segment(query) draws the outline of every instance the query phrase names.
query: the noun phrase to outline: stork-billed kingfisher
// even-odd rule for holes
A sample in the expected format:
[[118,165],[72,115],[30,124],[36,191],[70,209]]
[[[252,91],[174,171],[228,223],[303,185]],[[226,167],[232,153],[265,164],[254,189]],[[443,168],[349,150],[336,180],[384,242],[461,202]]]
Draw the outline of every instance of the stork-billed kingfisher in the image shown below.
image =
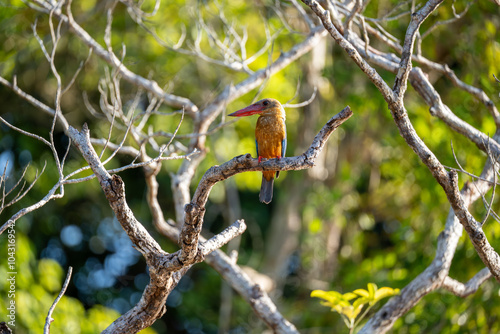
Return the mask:
[[[255,133],[257,153],[259,164],[262,159],[280,158],[285,156],[287,142],[285,121],[286,117],[285,111],[280,102],[274,99],[268,98],[260,101],[228,115],[238,117],[259,114],[256,126]],[[268,204],[272,201],[273,191],[274,178],[279,176],[279,171],[263,171],[262,183],[259,198],[261,202]]]

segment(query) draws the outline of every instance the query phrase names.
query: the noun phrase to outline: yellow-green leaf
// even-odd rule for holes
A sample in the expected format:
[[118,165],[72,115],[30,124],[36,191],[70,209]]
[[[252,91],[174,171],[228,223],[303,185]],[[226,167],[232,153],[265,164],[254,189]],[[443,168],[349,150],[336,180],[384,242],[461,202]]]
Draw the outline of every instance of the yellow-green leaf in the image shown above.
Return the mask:
[[347,307],[344,307],[342,310],[342,314],[344,314],[349,320],[354,321],[361,311],[362,310],[362,306],[355,307],[351,305]]
[[399,289],[395,289],[388,287],[383,287],[379,289],[378,289],[375,294],[375,299],[374,297],[373,303],[375,303],[384,298],[398,294],[400,290]]
[[347,307],[351,306],[350,302],[348,300],[342,299],[338,299],[337,302],[338,305],[342,307]]
[[358,297],[358,295],[354,293],[350,292],[348,292],[343,295],[342,294],[342,298],[348,301],[352,300],[353,299]]
[[375,299],[375,295],[377,290],[377,285],[373,283],[368,283],[368,290],[370,298],[370,299],[374,300]]
[[370,298],[369,297],[370,295],[368,291],[363,289],[355,289],[357,290],[352,291],[356,294],[362,297]]
[[[331,311],[337,312],[347,319],[352,323],[354,322],[366,304],[373,305],[383,298],[394,295],[399,293],[399,289],[395,289],[388,287],[383,287],[379,290],[376,284],[369,282],[367,286],[368,290],[362,289],[357,289],[352,292],[348,292],[344,294],[334,291],[313,290],[311,293],[311,297],[316,297],[324,300],[320,303],[323,305],[331,308]],[[350,302],[355,299],[352,304]]]
[[310,296],[320,298],[333,303],[337,302],[338,300],[342,298],[341,294],[335,291],[334,291],[333,291],[313,290]]
[[354,301],[353,306],[355,308],[361,307],[362,308],[365,304],[370,302],[370,299],[365,297],[359,297],[358,299]]

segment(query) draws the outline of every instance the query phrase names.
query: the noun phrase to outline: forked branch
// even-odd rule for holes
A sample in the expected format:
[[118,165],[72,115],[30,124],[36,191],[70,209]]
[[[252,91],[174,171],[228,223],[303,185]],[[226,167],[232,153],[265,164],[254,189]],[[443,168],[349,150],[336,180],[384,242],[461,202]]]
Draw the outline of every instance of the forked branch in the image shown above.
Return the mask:
[[[186,206],[186,219],[180,234],[181,249],[173,254],[169,254],[165,252],[136,218],[126,202],[124,184],[120,177],[109,174],[98,157],[90,142],[90,134],[86,125],[81,132],[71,127],[68,131],[69,135],[84,157],[97,177],[109,203],[117,218],[136,248],[143,254],[149,267],[151,280],[144,292],[140,302],[124,315],[117,319],[104,333],[129,332],[136,332],[149,326],[165,312],[164,304],[168,295],[177,284],[180,278],[193,264],[204,260],[207,255],[233,238],[243,233],[245,227],[243,222],[237,222],[215,237],[202,244],[199,242],[203,221],[203,215],[210,191],[215,183],[222,181],[233,175],[247,171],[270,169],[275,170],[297,170],[312,167],[316,158],[325,145],[328,138],[334,130],[352,115],[351,108],[347,107],[330,119],[315,138],[310,148],[302,156],[265,161],[259,164],[257,159],[252,159],[250,155],[236,157],[222,165],[210,168],[202,179],[196,191],[192,202]],[[262,291],[253,292],[259,296],[262,295]]]

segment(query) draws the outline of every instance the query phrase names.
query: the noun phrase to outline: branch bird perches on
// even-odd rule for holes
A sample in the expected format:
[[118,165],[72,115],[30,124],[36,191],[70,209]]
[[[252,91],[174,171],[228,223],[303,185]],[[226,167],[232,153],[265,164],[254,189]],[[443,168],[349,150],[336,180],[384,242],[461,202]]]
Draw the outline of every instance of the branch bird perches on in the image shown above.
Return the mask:
[[[308,150],[299,156],[261,162],[247,154],[238,156],[219,166],[212,166],[202,178],[195,192],[192,200],[185,208],[185,220],[179,236],[180,250],[174,253],[166,253],[134,215],[128,206],[125,195],[125,184],[118,175],[110,175],[104,167],[92,146],[88,127],[85,124],[81,132],[69,126],[68,134],[87,162],[96,176],[106,197],[118,220],[136,248],[145,258],[149,268],[150,280],[138,304],[111,324],[103,333],[134,333],[150,326],[166,312],[165,303],[167,297],[183,276],[193,264],[203,261],[207,255],[219,248],[230,240],[243,233],[246,227],[243,221],[238,221],[206,242],[200,242],[200,235],[202,228],[206,202],[212,188],[215,184],[236,174],[248,171],[266,171],[299,170],[313,167],[317,157],[324,147],[331,133],[352,116],[352,112],[348,106],[330,119],[316,136]],[[260,289],[258,285],[254,285],[246,298],[251,301],[257,298],[266,305],[254,305],[257,314],[275,331],[286,333],[298,333],[294,326],[283,318],[265,292]]]

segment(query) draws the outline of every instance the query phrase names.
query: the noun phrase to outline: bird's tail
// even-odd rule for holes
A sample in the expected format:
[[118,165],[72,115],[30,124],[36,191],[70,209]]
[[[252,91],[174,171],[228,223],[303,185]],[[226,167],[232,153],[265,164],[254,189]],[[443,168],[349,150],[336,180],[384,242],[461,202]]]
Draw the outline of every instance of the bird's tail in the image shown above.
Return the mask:
[[271,202],[273,195],[274,173],[276,172],[264,172],[263,174],[261,188],[259,198],[260,202],[267,204]]

